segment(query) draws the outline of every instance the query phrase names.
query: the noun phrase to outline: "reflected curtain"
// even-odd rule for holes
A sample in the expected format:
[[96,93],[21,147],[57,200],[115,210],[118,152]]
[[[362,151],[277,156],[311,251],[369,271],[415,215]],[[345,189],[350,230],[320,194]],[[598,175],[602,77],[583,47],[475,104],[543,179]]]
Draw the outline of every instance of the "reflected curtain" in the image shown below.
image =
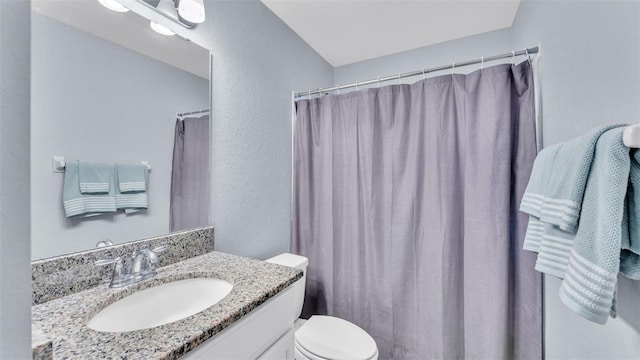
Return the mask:
[[170,232],[196,228],[209,225],[209,193],[210,189],[209,174],[209,137],[209,114],[196,118],[187,118],[176,121],[173,155],[170,201]]
[[292,217],[292,251],[309,258],[304,315],[329,314],[349,320],[365,329],[377,342],[381,359],[541,359],[541,281],[534,269],[535,257],[521,250],[527,218],[517,211],[536,154],[533,76],[530,62],[516,65],[503,64],[466,74],[444,75],[409,84],[395,85],[297,101],[294,135],[294,187]]

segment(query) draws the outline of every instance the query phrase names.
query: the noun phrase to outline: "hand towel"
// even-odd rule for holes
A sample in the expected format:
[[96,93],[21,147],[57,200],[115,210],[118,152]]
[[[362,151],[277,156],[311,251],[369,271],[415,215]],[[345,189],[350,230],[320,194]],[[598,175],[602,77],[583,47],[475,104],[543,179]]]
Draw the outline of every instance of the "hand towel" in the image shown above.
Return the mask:
[[[116,186],[116,194],[115,196],[117,209],[122,209],[128,214],[135,213],[148,208],[148,195],[146,191],[135,191],[122,192],[119,186]],[[144,168],[142,181],[144,189],[147,189],[148,174],[148,170],[146,166],[140,165]],[[118,178],[116,182],[120,183],[120,171],[116,175]]]
[[597,141],[603,133],[611,129],[623,126],[618,124],[604,126],[592,129],[584,135],[551,148],[550,153],[555,152],[552,167],[548,169],[550,155],[542,157],[540,167],[534,166],[532,172],[542,168],[535,178],[532,173],[532,179],[528,185],[519,210],[537,217],[540,221],[558,226],[562,230],[572,233],[576,231],[581,209],[585,187],[594,155]]
[[625,147],[622,141],[623,128],[616,128],[604,133],[597,142],[595,154],[584,192],[583,204],[578,228],[573,241],[573,248],[570,255],[566,273],[560,289],[560,297],[563,302],[578,314],[594,322],[604,324],[608,319],[613,303],[618,273],[620,269],[620,254],[622,242],[625,201],[630,170],[629,149]]
[[141,192],[146,191],[146,180],[148,169],[146,165],[140,164],[116,164],[117,170],[119,189],[120,193]]
[[79,181],[79,165],[78,161],[73,162],[69,161],[65,166],[63,196],[63,205],[65,212],[67,218],[96,216],[105,213],[109,213],[116,212],[116,204],[114,195],[115,189],[114,183],[112,180],[109,192],[105,194],[82,194],[80,190]]
[[78,161],[78,174],[80,190],[81,194],[109,194],[110,186],[113,165],[104,163],[85,161]]

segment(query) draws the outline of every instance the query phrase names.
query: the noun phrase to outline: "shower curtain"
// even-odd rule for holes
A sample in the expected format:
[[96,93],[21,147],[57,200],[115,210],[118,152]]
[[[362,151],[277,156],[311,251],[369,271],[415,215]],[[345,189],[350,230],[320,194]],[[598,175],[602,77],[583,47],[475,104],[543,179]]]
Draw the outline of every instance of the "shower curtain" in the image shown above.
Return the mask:
[[209,176],[209,137],[209,114],[196,118],[187,118],[176,121],[173,156],[170,201],[170,232],[207,226],[209,222],[209,191],[210,187]]
[[533,269],[535,257],[521,250],[527,217],[517,211],[536,153],[532,65],[526,61],[518,65],[499,65],[469,74],[444,75],[408,85],[395,85],[297,101],[294,137],[294,187],[292,217],[292,251],[310,258],[304,314],[329,314],[352,321],[373,336],[379,348],[380,359],[541,359],[541,280]]

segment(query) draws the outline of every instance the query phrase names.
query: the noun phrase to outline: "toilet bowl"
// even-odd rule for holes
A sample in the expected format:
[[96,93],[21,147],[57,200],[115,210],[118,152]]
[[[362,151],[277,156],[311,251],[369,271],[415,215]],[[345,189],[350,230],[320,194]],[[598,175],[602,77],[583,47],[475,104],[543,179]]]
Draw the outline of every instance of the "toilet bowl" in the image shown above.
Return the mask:
[[[346,320],[331,316],[313,315],[295,333],[295,360],[378,360],[378,350],[374,339],[366,332],[356,325]],[[304,298],[306,279],[306,270],[309,260],[305,257],[288,253],[284,253],[266,260],[268,262],[300,269],[304,272],[303,277],[293,284],[296,302],[291,314],[293,322],[301,315]]]

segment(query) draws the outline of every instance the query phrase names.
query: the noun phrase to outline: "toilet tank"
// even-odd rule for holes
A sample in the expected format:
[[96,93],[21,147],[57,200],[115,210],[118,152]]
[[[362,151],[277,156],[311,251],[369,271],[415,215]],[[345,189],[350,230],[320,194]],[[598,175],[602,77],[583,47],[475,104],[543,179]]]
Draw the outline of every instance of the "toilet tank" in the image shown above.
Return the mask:
[[301,316],[304,299],[306,280],[306,272],[308,263],[308,259],[306,257],[289,253],[284,253],[265,260],[267,262],[290,267],[302,270],[303,274],[302,278],[297,281],[292,285],[295,297],[295,302],[292,313],[294,321]]

